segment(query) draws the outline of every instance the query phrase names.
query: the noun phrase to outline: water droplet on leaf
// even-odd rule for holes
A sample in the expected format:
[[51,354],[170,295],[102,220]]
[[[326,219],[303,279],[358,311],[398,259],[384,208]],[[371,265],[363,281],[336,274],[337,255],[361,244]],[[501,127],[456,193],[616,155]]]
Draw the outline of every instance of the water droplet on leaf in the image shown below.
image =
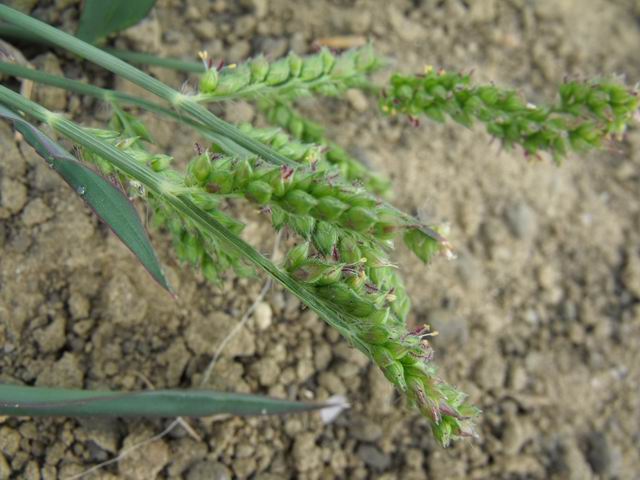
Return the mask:
[[77,187],[76,192],[81,196],[83,196],[86,192],[86,187],[81,185]]

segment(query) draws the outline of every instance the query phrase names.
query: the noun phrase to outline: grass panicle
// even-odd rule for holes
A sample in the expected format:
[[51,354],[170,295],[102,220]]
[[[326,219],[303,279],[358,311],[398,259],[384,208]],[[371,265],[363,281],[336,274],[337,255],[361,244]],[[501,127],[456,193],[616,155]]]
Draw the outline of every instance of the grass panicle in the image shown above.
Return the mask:
[[556,161],[562,160],[570,151],[583,152],[602,147],[603,143],[614,136],[622,135],[638,110],[639,100],[636,92],[629,89],[615,79],[604,79],[585,82],[568,81],[560,86],[557,102],[547,105],[535,105],[526,101],[517,91],[492,85],[474,85],[471,81],[471,75],[426,68],[424,75],[393,75],[381,99],[381,110],[391,115],[402,113],[414,118],[423,115],[437,122],[444,122],[447,117],[469,128],[475,120],[483,123],[490,134],[501,141],[506,147],[521,146],[527,155],[537,156],[540,151],[550,153]]
[[[405,325],[410,303],[401,280],[381,247],[356,230],[350,231],[340,224],[334,225],[327,221],[316,219],[309,214],[313,195],[290,197],[290,193],[312,185],[325,185],[304,177],[297,179],[295,172],[251,159],[238,159],[202,152],[191,160],[183,176],[167,167],[158,173],[174,184],[174,188],[201,205],[219,206],[222,198],[241,196],[262,206],[269,205],[271,209],[279,209],[282,215],[273,223],[276,229],[286,225],[302,237],[302,241],[289,252],[282,268],[291,278],[325,303],[341,317],[341,329],[348,331],[348,337],[381,368],[387,378],[429,418],[442,443],[447,444],[454,438],[473,434],[472,419],[478,412],[464,402],[465,396],[437,377],[432,361],[433,353],[427,339],[429,331],[408,332]],[[169,205],[162,208],[163,224],[173,228],[179,254],[192,263],[199,264],[206,276],[207,268],[218,267],[211,261],[209,236],[194,224],[184,227],[189,222]],[[136,153],[136,141],[128,141],[107,133],[100,133],[103,138],[122,148],[139,162],[151,165],[153,155]],[[162,205],[162,197],[147,200]]]
[[[191,158],[185,176],[170,169],[172,158],[162,154],[151,154],[144,147],[144,143],[137,137],[126,137],[126,130],[114,131],[92,129],[90,133],[123,150],[142,164],[150,167],[171,182],[174,189],[190,193],[195,202],[236,234],[240,234],[245,225],[222,212],[221,208],[227,198],[244,198],[271,215],[273,226],[278,230],[286,226],[307,242],[311,242],[319,255],[329,259],[343,260],[353,264],[344,270],[370,292],[379,295],[392,294],[394,299],[393,314],[404,322],[408,313],[410,303],[399,275],[387,256],[394,230],[401,228],[400,224],[391,226],[388,222],[372,226],[369,232],[350,228],[354,220],[360,219],[359,214],[365,215],[366,222],[376,218],[374,213],[359,206],[366,204],[376,207],[376,200],[360,188],[340,184],[330,166],[328,171],[295,169],[272,166],[255,157],[241,159],[205,151]],[[221,273],[231,267],[240,275],[249,274],[246,265],[213,239],[209,242],[190,226],[188,220],[169,214],[161,204],[150,198],[155,224],[167,228],[173,236],[178,256],[201,269],[207,278],[214,281],[219,279]],[[114,174],[113,167],[105,160],[84,148],[84,158],[95,164],[106,174]],[[257,133],[271,137],[272,131],[264,128]],[[118,171],[121,183],[131,180]],[[356,212],[347,216],[348,210],[356,207]],[[330,189],[326,188],[330,181],[336,182]]]

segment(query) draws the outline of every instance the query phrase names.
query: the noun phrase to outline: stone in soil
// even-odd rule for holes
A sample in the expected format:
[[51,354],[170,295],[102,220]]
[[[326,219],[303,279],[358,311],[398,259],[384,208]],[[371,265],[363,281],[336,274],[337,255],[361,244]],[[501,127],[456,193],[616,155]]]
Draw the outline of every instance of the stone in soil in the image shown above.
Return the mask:
[[28,193],[26,186],[18,181],[5,177],[0,180],[0,219],[7,218],[10,216],[20,212],[27,203]]
[[[167,444],[164,440],[156,440],[140,448],[130,451],[130,453],[119,460],[118,465],[118,470],[123,479],[130,480],[151,479],[156,478],[158,474],[170,460],[170,450]],[[129,448],[154,435],[150,430],[146,429],[141,434],[132,433],[124,439],[122,448],[125,449]]]
[[[198,315],[190,318],[185,334],[187,346],[197,355],[207,354],[212,355],[218,346],[231,332],[239,320],[229,316],[221,312],[212,312],[207,316]],[[256,349],[255,344],[255,336],[245,325],[234,337],[229,340],[224,350],[223,355],[227,357],[246,356],[250,356],[254,355]]]
[[266,330],[271,326],[272,322],[273,313],[271,307],[268,303],[264,302],[259,302],[256,306],[255,310],[253,314],[253,319],[256,326],[258,330],[262,331]]
[[306,472],[320,467],[322,463],[322,459],[321,457],[322,451],[316,444],[316,438],[314,434],[309,432],[305,432],[297,436],[294,441],[292,453],[297,472]]
[[358,446],[357,454],[364,462],[369,467],[376,471],[384,471],[391,465],[391,459],[389,455],[382,452],[376,447],[372,445],[363,445]]

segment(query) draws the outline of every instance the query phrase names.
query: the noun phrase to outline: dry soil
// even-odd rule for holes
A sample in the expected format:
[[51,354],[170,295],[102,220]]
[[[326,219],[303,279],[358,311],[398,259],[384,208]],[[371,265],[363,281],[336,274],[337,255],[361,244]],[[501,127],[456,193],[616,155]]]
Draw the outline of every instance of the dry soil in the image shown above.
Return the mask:
[[[377,370],[296,300],[275,287],[216,366],[210,387],[306,399],[345,394],[354,407],[328,426],[315,414],[280,418],[191,420],[198,441],[181,428],[87,477],[99,479],[349,478],[412,479],[640,479],[640,200],[640,131],[632,128],[625,140],[602,153],[570,158],[559,168],[548,159],[528,162],[519,151],[504,152],[481,130],[426,123],[418,129],[401,120],[387,120],[376,114],[375,101],[351,92],[345,101],[305,102],[306,112],[325,123],[336,140],[394,180],[397,205],[435,221],[448,221],[458,260],[421,267],[404,250],[397,253],[415,304],[411,321],[431,323],[441,334],[433,341],[442,376],[462,387],[483,410],[478,440],[457,443],[446,451],[434,444],[425,421],[406,411]],[[0,381],[88,388],[132,389],[137,388],[198,386],[215,347],[261,290],[261,281],[227,277],[222,288],[213,287],[175,261],[166,235],[154,231],[153,239],[179,297],[176,302],[164,294],[75,194],[25,145],[16,143],[9,127],[0,122]],[[365,35],[403,71],[419,71],[425,64],[474,72],[477,81],[491,80],[520,89],[532,101],[550,100],[563,77],[588,77],[605,73],[625,74],[630,84],[640,79],[640,4],[633,0],[344,0],[291,2],[287,0],[160,0],[149,19],[115,39],[116,46],[193,59],[199,49],[231,62],[262,52],[274,57],[292,50],[306,54],[317,38],[341,35]],[[163,430],[170,421],[0,418],[0,478],[51,479],[70,477]],[[101,85],[114,86],[113,78],[60,53],[24,46],[25,56],[39,67]],[[34,94],[46,105],[98,126],[108,118],[108,112],[99,102],[39,87]],[[78,1],[17,1],[46,21],[73,31],[77,20]],[[164,149],[184,160],[192,153],[194,136],[147,116]],[[258,118],[252,106],[237,101],[220,110],[232,121]],[[246,237],[271,237],[269,226],[252,211],[239,209],[237,215],[253,220]],[[153,68],[151,73],[179,88],[186,76]],[[269,241],[258,246],[269,252]]]

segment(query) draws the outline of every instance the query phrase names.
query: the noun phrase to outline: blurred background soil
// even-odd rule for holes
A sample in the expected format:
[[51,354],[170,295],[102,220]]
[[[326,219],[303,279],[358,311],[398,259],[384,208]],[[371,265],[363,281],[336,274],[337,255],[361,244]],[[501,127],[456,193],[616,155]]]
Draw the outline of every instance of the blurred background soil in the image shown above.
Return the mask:
[[[351,91],[345,100],[304,101],[305,111],[326,124],[334,138],[363,160],[394,179],[396,204],[429,220],[449,222],[458,260],[421,267],[401,248],[398,253],[414,303],[412,322],[432,324],[441,334],[433,340],[441,375],[463,389],[484,410],[477,441],[460,442],[445,450],[434,444],[426,421],[407,411],[379,372],[312,313],[279,288],[274,288],[218,362],[209,385],[214,388],[304,399],[346,395],[353,407],[328,426],[315,414],[276,418],[192,420],[197,439],[181,428],[87,477],[101,479],[349,478],[414,479],[640,479],[640,152],[640,132],[634,128],[623,141],[603,153],[570,158],[559,168],[548,159],[527,161],[520,151],[504,152],[482,130],[427,123],[416,129],[401,119],[385,119],[376,114],[375,100]],[[175,302],[158,288],[131,255],[29,147],[15,142],[11,128],[0,122],[0,381],[53,386],[120,389],[147,388],[146,378],[156,387],[197,387],[214,350],[257,296],[263,280],[241,280],[228,276],[222,288],[213,287],[174,259],[167,236],[155,231],[152,237],[179,297]],[[532,101],[552,100],[555,86],[566,77],[581,78],[609,72],[626,75],[630,84],[640,79],[640,4],[634,0],[390,0],[240,0],[160,0],[148,19],[117,37],[116,46],[189,59],[202,49],[231,63],[262,52],[273,58],[292,50],[307,54],[317,38],[341,35],[364,35],[403,72],[417,72],[427,65],[474,72],[475,79],[516,87]],[[70,477],[165,429],[170,420],[95,420],[0,418],[0,478],[51,479]],[[100,85],[133,88],[62,53],[30,47],[23,52],[37,67]],[[37,86],[35,96],[47,106],[94,125],[103,125],[110,114],[100,102]],[[73,32],[78,14],[77,0],[28,1],[17,2],[42,19]],[[145,115],[162,146],[184,162],[192,155],[193,135]],[[273,238],[268,223],[253,211],[238,208],[238,216],[250,221],[245,238]],[[238,101],[216,109],[232,121],[261,120],[251,105]],[[151,67],[151,73],[179,88],[187,77]],[[257,244],[268,253],[271,242]]]

